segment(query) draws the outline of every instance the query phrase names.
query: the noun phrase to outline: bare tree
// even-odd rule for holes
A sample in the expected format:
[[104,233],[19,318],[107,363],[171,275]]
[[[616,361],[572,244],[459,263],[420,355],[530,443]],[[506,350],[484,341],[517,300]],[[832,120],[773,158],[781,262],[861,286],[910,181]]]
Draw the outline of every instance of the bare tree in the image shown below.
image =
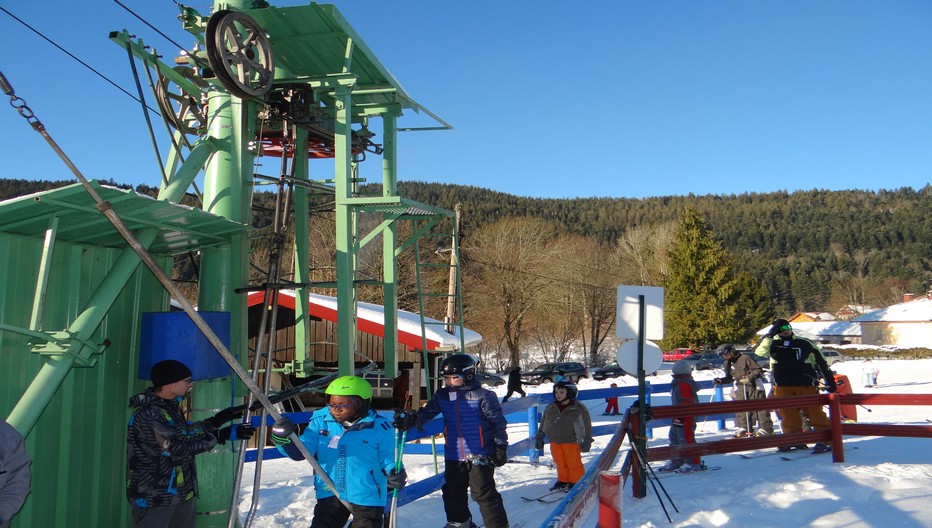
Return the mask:
[[463,244],[465,267],[464,297],[470,307],[467,313],[468,324],[479,331],[488,339],[501,339],[509,351],[512,365],[519,365],[522,342],[526,339],[528,319],[540,301],[542,292],[551,280],[540,272],[552,258],[551,254],[554,229],[552,225],[540,219],[523,217],[505,219],[476,229]]

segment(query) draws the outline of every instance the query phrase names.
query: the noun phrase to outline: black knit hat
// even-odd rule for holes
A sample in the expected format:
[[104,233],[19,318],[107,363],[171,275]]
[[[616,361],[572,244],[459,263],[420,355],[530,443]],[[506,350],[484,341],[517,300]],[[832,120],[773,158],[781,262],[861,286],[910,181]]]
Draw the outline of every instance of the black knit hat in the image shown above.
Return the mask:
[[186,365],[178,361],[169,359],[158,362],[152,368],[150,372],[150,378],[154,387],[158,388],[167,385],[192,377],[192,373]]

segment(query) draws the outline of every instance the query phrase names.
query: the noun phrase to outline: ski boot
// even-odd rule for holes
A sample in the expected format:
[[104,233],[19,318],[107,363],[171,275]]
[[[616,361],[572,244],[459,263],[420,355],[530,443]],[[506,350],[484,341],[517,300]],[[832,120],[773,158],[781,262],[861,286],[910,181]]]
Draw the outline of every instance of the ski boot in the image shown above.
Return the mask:
[[707,470],[708,468],[702,461],[698,464],[686,464],[676,471],[678,473],[689,473]]
[[557,480],[554,484],[548,491],[562,491],[569,490],[573,485],[569,483]]
[[798,444],[796,445],[786,446],[782,446],[778,447],[778,452],[787,452],[797,450],[808,450],[808,444]]
[[473,522],[471,518],[465,521],[459,522],[450,521],[445,524],[443,528],[478,528],[478,526]]
[[832,448],[830,444],[820,442],[815,444],[812,451],[812,454],[818,454],[832,451]]
[[683,461],[678,461],[670,460],[663,466],[658,469],[659,472],[671,472],[675,471],[679,469],[683,466]]

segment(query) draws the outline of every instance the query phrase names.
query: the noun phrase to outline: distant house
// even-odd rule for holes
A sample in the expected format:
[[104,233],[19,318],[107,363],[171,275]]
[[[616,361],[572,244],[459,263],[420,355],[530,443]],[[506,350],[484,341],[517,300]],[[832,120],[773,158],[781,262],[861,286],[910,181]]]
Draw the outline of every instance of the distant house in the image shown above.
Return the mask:
[[814,312],[798,312],[789,319],[788,319],[790,323],[803,322],[834,321],[837,318],[832,314],[825,312],[818,313]]
[[838,320],[847,321],[876,310],[875,307],[868,305],[854,305],[850,304],[840,307],[836,312],[834,317]]
[[[820,321],[804,322],[796,320],[790,323],[795,334],[819,344],[832,344],[837,345],[861,343],[861,327],[859,323],[848,321]],[[770,325],[756,332],[760,336],[764,335],[769,329]]]
[[853,323],[860,323],[862,331],[862,344],[873,345],[893,345],[903,347],[932,347],[932,298],[928,295],[918,299],[875,310],[852,320]]

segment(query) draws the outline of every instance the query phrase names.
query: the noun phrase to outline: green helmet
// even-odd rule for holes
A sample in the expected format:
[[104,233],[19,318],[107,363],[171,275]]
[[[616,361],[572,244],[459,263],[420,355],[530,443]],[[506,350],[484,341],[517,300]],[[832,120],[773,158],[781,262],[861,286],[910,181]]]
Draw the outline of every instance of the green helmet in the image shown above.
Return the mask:
[[325,394],[329,395],[348,396],[356,396],[365,400],[371,400],[372,396],[372,388],[368,381],[360,377],[351,375],[338,377],[326,389]]

